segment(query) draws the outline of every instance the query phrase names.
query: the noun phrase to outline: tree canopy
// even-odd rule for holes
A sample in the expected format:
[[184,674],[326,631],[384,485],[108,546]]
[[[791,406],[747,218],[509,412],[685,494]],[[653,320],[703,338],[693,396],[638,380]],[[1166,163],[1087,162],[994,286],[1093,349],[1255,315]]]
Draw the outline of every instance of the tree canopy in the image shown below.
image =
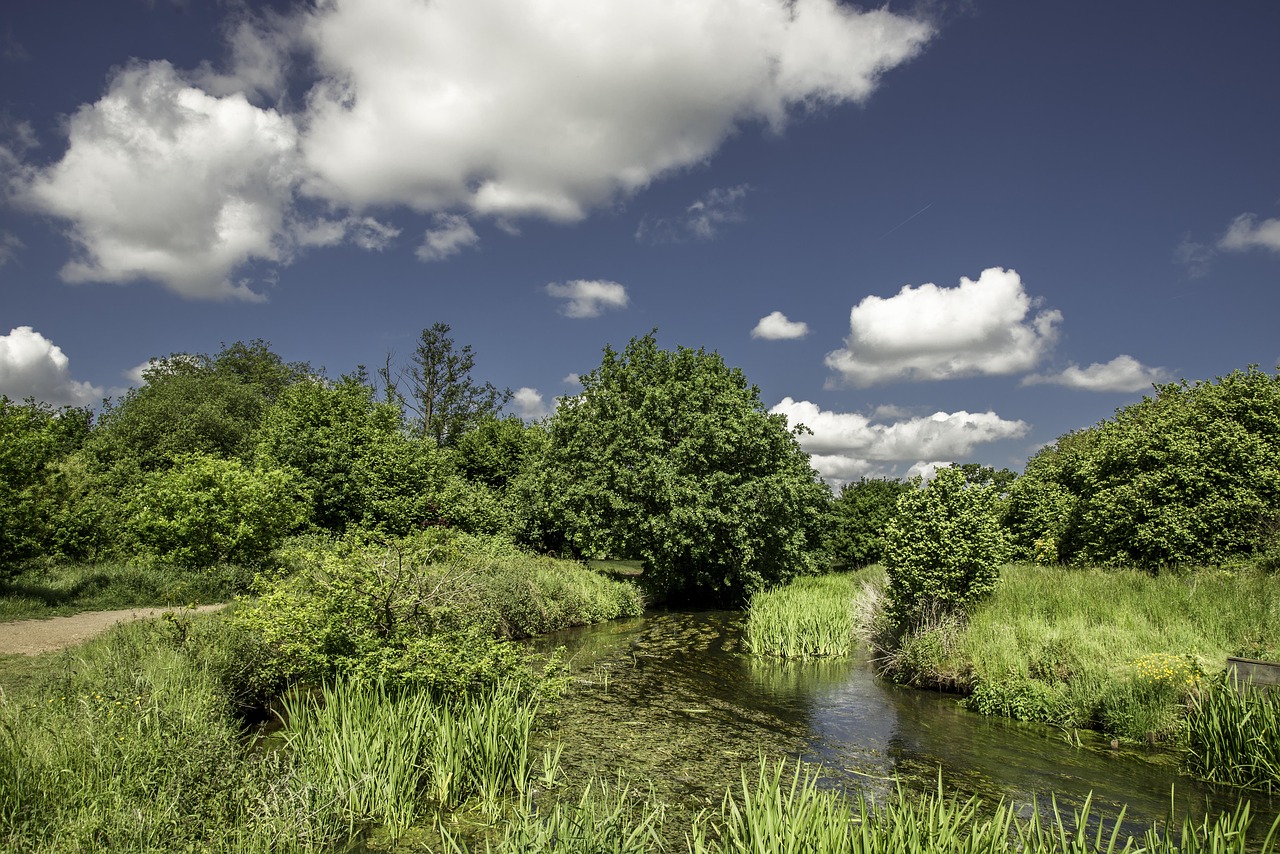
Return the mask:
[[601,366],[581,378],[583,393],[561,402],[551,421],[534,495],[547,532],[560,536],[568,549],[585,556],[643,560],[646,579],[657,591],[729,601],[743,600],[758,589],[816,569],[830,491],[817,479],[784,416],[769,414],[740,369],[729,368],[718,354],[681,347],[673,351],[661,350],[652,333],[632,340],[621,354],[606,346]]

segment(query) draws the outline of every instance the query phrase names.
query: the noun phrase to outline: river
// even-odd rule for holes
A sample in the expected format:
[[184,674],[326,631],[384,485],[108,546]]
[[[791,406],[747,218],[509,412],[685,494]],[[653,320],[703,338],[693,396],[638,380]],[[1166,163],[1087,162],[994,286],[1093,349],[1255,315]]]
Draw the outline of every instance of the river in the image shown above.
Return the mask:
[[[1099,736],[981,716],[963,709],[952,695],[902,688],[876,679],[865,657],[804,663],[758,659],[745,653],[742,641],[746,616],[740,612],[654,612],[642,617],[557,633],[537,640],[540,650],[562,647],[574,682],[551,736],[565,745],[561,763],[570,777],[618,775],[683,810],[718,805],[727,787],[739,784],[744,768],[753,773],[760,757],[799,759],[822,766],[824,784],[884,797],[897,786],[936,792],[940,777],[945,791],[980,795],[988,804],[1005,798],[1027,815],[1037,802],[1043,813],[1053,792],[1062,806],[1077,807],[1092,793],[1093,805],[1113,817],[1125,807],[1128,829],[1135,832],[1167,819],[1172,805],[1178,816],[1235,809],[1240,791],[1210,786],[1178,773],[1178,756],[1154,748],[1113,747]],[[1280,813],[1280,798],[1252,793],[1251,808],[1264,828]]]

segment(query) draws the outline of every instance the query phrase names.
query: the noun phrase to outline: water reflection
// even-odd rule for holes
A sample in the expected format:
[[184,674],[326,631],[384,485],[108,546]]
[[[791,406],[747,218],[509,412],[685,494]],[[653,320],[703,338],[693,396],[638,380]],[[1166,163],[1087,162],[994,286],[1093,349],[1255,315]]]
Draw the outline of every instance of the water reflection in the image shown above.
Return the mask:
[[[1173,791],[1179,812],[1234,809],[1239,793],[1207,786],[1177,774],[1175,757],[1114,749],[1097,737],[1081,732],[1079,746],[1058,730],[979,716],[963,710],[952,696],[901,688],[877,680],[864,659],[799,664],[758,659],[742,652],[743,615],[736,612],[657,612],[644,617],[561,633],[538,641],[544,649],[564,646],[576,686],[564,705],[555,736],[565,744],[564,763],[571,775],[620,774],[690,808],[715,803],[762,756],[791,756],[822,764],[831,783],[883,796],[900,780],[910,787],[934,790],[940,769],[946,788],[996,801],[1005,797],[1029,814],[1032,804],[1055,791],[1061,804],[1076,806],[1092,791],[1094,804],[1113,815],[1124,805],[1134,830],[1168,818]],[[1253,811],[1268,825],[1280,808],[1276,799],[1253,795]]]

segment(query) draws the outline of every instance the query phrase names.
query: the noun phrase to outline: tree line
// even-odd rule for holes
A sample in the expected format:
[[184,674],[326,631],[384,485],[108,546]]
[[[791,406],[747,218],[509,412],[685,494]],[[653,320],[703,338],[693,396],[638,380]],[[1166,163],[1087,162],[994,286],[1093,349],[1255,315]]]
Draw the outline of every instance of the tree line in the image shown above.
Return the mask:
[[[1251,367],[1211,382],[1168,384],[1095,426],[1064,435],[1032,456],[1023,474],[971,464],[956,467],[928,498],[919,481],[862,479],[833,495],[809,465],[793,426],[764,407],[758,389],[714,352],[690,348],[660,349],[654,332],[634,339],[620,352],[606,346],[600,366],[582,377],[582,393],[562,401],[552,416],[532,425],[502,412],[512,393],[476,379],[473,350],[454,342],[445,323],[427,327],[403,368],[390,358],[371,376],[365,367],[333,379],[308,364],[286,362],[263,341],[236,342],[211,355],[178,353],[152,362],[139,386],[98,411],[0,399],[0,579],[35,561],[157,560],[195,568],[221,562],[262,567],[285,536],[305,531],[341,534],[358,528],[396,537],[432,525],[502,536],[535,552],[643,560],[649,583],[659,593],[728,601],[831,564],[858,566],[880,561],[893,537],[919,542],[910,525],[940,519],[956,501],[991,521],[1002,557],[1053,563],[1143,566],[1216,565],[1273,552],[1280,526],[1280,378]],[[955,562],[961,544],[940,542],[923,563]]]

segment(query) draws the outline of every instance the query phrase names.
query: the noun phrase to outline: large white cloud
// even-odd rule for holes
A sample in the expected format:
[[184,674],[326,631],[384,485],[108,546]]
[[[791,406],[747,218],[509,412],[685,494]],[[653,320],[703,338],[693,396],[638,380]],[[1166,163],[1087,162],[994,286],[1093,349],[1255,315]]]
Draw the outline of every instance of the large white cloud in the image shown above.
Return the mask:
[[304,36],[324,80],[310,92],[303,149],[313,173],[309,192],[348,205],[404,204],[426,212],[462,206],[486,215],[535,215],[569,222],[665,173],[702,162],[744,121],[763,120],[782,126],[792,108],[863,100],[873,91],[881,74],[917,54],[932,33],[929,24],[880,9],[863,12],[830,0],[722,0],[712,3],[658,0],[331,0],[321,3],[304,24]]
[[804,424],[813,433],[798,436],[799,443],[810,455],[814,467],[828,479],[843,482],[876,471],[878,463],[962,460],[979,444],[1024,436],[1030,426],[1024,421],[1003,419],[994,412],[939,412],[927,417],[915,417],[891,423],[875,423],[864,415],[823,410],[817,404],[786,397],[771,409],[772,413],[786,415],[790,424]]
[[957,287],[947,288],[930,283],[914,287],[906,285],[893,297],[868,296],[852,308],[846,346],[827,355],[826,364],[854,386],[865,386],[893,380],[939,380],[981,374],[1009,374],[1032,369],[1056,339],[1061,313],[1051,309],[1032,314],[1038,303],[1027,294],[1016,271],[995,267],[984,270],[976,281],[963,277]]
[[[366,209],[405,205],[425,213],[489,215],[508,230],[521,215],[572,222],[670,172],[700,164],[745,123],[764,122],[781,129],[792,114],[818,106],[866,100],[883,73],[917,54],[933,33],[930,23],[880,10],[860,11],[834,0],[648,0],[322,0],[288,17],[243,13],[229,31],[230,67],[219,71],[207,62],[184,74],[165,61],[131,65],[113,74],[103,98],[76,111],[68,122],[69,147],[60,160],[42,168],[19,165],[21,197],[36,209],[64,220],[77,252],[61,273],[68,282],[152,280],[186,297],[260,299],[261,294],[237,275],[250,262],[286,263],[295,250],[351,239],[380,249],[394,234],[369,232]],[[689,232],[705,237],[738,216],[741,187],[714,192],[686,213]],[[314,74],[300,111],[292,115],[254,105],[248,98],[282,99],[291,67]],[[294,210],[302,195],[325,207],[328,218],[312,222]],[[439,255],[430,230],[424,254]]]
[[1047,375],[1037,374],[1029,375],[1022,380],[1023,385],[1042,384],[1055,384],[1082,390],[1121,392],[1133,392],[1149,388],[1155,383],[1167,381],[1171,375],[1163,368],[1146,366],[1129,355],[1123,354],[1105,363],[1093,363],[1084,369],[1073,363],[1060,373]]
[[29,397],[54,405],[90,405],[99,402],[105,393],[101,387],[72,379],[69,367],[69,359],[59,347],[29,326],[21,326],[12,329],[8,335],[0,336],[0,393],[17,402]]
[[1235,219],[1219,242],[1219,248],[1231,250],[1243,250],[1253,248],[1263,248],[1280,253],[1280,219],[1266,219],[1259,222],[1253,214],[1242,214]]
[[69,120],[69,149],[58,163],[32,173],[21,197],[39,210],[67,220],[78,255],[60,271],[66,282],[125,282],[149,278],[187,297],[260,299],[260,295],[232,277],[234,269],[253,258],[280,262],[288,253],[280,241],[297,176],[296,131],[292,121],[274,111],[256,108],[240,93],[218,98],[188,84],[168,62],[159,61],[120,69],[112,78],[107,93],[94,104],[82,106]]
[[612,281],[590,280],[573,280],[566,283],[550,283],[544,288],[551,297],[567,300],[560,312],[569,318],[589,318],[598,316],[607,308],[618,309],[626,307],[630,300],[623,285]]

